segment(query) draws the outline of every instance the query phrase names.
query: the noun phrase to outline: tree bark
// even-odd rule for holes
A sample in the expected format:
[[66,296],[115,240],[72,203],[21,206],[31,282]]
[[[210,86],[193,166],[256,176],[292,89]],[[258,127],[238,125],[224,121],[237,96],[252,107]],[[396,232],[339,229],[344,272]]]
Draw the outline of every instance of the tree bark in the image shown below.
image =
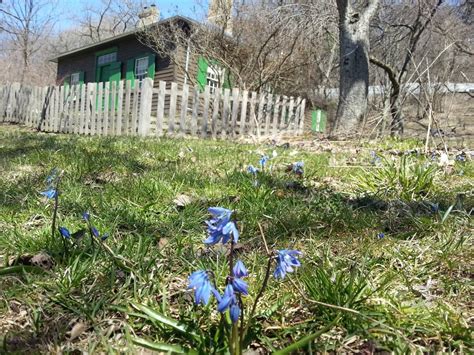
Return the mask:
[[366,113],[369,81],[369,24],[378,7],[379,0],[369,0],[367,5],[357,9],[351,5],[350,0],[336,0],[339,16],[340,60],[340,72],[339,99],[336,117],[336,123],[332,134],[337,137],[339,136],[354,135],[357,131],[360,122]]

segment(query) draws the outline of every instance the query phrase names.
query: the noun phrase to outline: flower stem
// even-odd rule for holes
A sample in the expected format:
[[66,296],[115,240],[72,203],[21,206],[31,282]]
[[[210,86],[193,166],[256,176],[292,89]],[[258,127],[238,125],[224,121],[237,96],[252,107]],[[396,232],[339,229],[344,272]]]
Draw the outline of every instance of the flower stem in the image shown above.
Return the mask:
[[257,295],[253,305],[250,313],[248,317],[247,324],[242,334],[242,340],[246,336],[248,329],[253,320],[253,319],[256,309],[258,302],[262,296],[267,286],[270,275],[271,265],[272,267],[273,256],[269,255],[268,260],[265,277],[263,281],[262,285]]
[[52,242],[54,242],[55,235],[56,231],[56,227],[57,213],[59,202],[59,185],[62,175],[63,171],[57,176],[56,181],[55,188],[54,205],[52,223]]

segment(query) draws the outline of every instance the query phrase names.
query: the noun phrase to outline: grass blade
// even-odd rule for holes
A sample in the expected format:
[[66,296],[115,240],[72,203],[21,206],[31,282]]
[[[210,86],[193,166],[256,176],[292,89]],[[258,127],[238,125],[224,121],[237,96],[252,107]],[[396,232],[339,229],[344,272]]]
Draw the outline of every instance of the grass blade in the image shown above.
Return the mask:
[[441,222],[441,224],[443,224],[449,216],[451,212],[454,207],[454,205],[451,205],[446,211],[443,216]]
[[280,355],[289,354],[294,352],[309,344],[311,342],[329,330],[336,324],[339,319],[339,317],[337,317],[330,323],[327,326],[316,332],[306,336],[302,338],[296,342],[285,348],[278,351],[274,352],[274,355]]
[[38,267],[34,266],[20,265],[16,265],[18,266],[14,266],[4,267],[0,268],[0,276],[4,276],[21,273],[28,272],[39,274],[46,273],[46,271]]
[[142,338],[134,337],[133,339],[132,337],[132,342],[136,345],[141,346],[148,349],[158,351],[164,351],[169,352],[175,354],[183,354],[190,353],[190,352],[177,345],[173,345],[164,343],[159,343],[151,342]]
[[190,335],[194,338],[200,337],[194,332],[188,329],[187,325],[180,324],[175,320],[158,313],[152,309],[144,305],[132,303],[132,306],[136,309],[143,312],[146,316],[145,318],[155,321],[168,326],[176,330],[185,334]]

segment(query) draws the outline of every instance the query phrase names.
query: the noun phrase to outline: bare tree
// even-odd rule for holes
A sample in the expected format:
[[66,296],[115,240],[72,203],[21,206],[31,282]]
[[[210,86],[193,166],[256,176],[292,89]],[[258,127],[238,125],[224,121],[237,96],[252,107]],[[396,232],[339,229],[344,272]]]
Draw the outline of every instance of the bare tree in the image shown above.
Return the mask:
[[375,14],[380,0],[355,1],[343,0],[336,0],[339,16],[340,59],[340,68],[339,99],[337,111],[335,128],[333,132],[334,136],[343,135],[351,135],[356,133],[360,122],[366,113],[369,81],[369,25],[372,18]]
[[[401,135],[403,132],[403,117],[401,107],[401,85],[408,72],[410,66],[423,38],[423,34],[429,29],[433,19],[438,11],[444,0],[437,0],[433,3],[429,1],[407,2],[386,2],[375,27],[374,32],[378,32],[379,37],[374,42],[378,44],[384,44],[383,59],[382,56],[378,57],[374,54],[370,56],[370,62],[383,70],[387,75],[391,84],[390,96],[391,130],[391,135]],[[393,56],[386,55],[392,51]],[[386,47],[392,46],[391,50]],[[395,57],[396,62],[392,62]]]
[[[247,1],[243,4],[234,3],[232,22],[225,15],[207,24],[194,24],[185,27],[180,23],[170,24],[166,29],[153,27],[144,29],[142,38],[144,43],[152,47],[163,56],[176,61],[183,57],[178,51],[190,47],[194,56],[202,56],[212,65],[226,69],[226,75],[231,77],[232,85],[251,90],[276,92],[280,94],[297,95],[314,98],[317,91],[314,87],[328,85],[335,67],[337,40],[332,34],[338,29],[335,20],[335,6],[321,2],[302,1],[298,2],[279,2]],[[190,82],[195,80],[193,73],[185,72]],[[212,7],[211,12],[214,19],[216,10]],[[186,68],[181,62],[179,68]]]
[[23,83],[31,65],[31,61],[34,55],[46,45],[45,39],[50,35],[55,23],[54,2],[46,0],[21,0],[19,1],[10,1],[0,6],[0,34],[10,45],[8,46],[10,50],[20,52],[22,66],[19,80]]

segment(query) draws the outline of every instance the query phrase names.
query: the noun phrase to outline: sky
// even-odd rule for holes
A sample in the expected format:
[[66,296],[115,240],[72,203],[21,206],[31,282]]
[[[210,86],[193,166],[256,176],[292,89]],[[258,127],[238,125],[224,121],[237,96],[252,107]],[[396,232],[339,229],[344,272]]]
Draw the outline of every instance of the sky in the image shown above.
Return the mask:
[[[207,0],[147,0],[148,5],[154,4],[160,9],[160,18],[167,18],[176,15],[181,15],[197,19],[203,18],[203,16],[207,11]],[[59,22],[58,24],[59,30],[66,29],[72,27],[74,23],[72,19],[74,15],[77,15],[77,11],[82,9],[87,5],[93,5],[99,3],[101,0],[57,0],[61,12],[65,14]]]

